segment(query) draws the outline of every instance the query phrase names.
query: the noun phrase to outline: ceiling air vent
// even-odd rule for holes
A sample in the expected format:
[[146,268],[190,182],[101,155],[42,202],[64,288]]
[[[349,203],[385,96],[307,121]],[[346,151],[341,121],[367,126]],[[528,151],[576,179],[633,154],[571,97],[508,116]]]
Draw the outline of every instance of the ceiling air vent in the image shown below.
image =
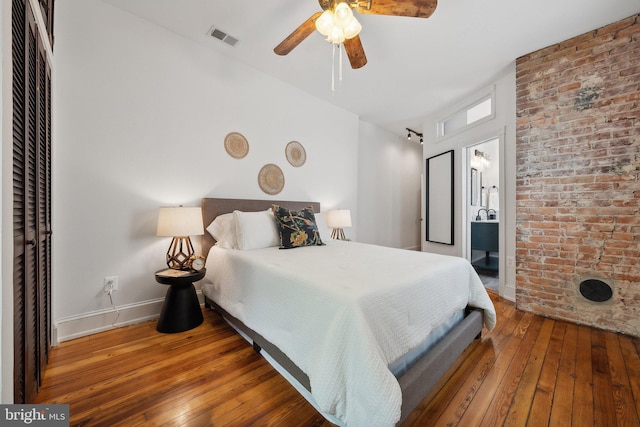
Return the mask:
[[233,37],[221,30],[213,26],[209,31],[207,34],[214,38],[215,38],[231,46],[235,46],[239,41],[237,38]]

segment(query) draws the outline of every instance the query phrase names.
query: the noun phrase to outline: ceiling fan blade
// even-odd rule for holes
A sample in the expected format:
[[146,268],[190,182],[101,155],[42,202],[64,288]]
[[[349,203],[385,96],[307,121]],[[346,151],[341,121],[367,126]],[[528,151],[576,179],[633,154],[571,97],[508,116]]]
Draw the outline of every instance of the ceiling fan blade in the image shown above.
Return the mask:
[[437,0],[370,0],[370,8],[367,8],[367,1],[359,0],[356,9],[359,13],[366,14],[371,14],[428,18],[433,14],[437,6]]
[[352,68],[357,69],[363,67],[367,63],[367,59],[363,49],[359,34],[351,39],[344,40],[344,45]]
[[274,52],[279,55],[286,55],[308,37],[312,33],[316,30],[315,22],[322,13],[323,12],[318,12],[313,15],[297,28],[277,46],[274,48]]

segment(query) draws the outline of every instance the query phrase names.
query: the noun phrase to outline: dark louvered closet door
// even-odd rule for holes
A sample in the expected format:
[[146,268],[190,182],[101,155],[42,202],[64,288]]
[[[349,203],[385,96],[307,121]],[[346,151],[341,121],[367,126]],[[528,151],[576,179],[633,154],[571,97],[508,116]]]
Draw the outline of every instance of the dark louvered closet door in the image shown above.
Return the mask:
[[14,402],[19,403],[32,402],[35,398],[46,362],[50,344],[51,244],[51,202],[51,104],[50,71],[45,50],[40,39],[34,16],[26,0],[12,0],[13,64],[13,171],[14,279]]

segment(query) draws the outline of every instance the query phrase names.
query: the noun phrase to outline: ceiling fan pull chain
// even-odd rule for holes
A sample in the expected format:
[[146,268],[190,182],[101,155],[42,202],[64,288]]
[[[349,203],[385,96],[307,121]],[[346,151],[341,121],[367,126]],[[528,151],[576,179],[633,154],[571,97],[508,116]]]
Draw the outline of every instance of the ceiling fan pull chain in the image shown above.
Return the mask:
[[335,44],[332,44],[333,48],[332,49],[332,65],[331,88],[332,92],[335,92]]
[[343,44],[339,44],[341,45],[338,45],[339,55],[339,87],[341,86],[342,78],[342,76],[343,50],[341,46],[345,46]]

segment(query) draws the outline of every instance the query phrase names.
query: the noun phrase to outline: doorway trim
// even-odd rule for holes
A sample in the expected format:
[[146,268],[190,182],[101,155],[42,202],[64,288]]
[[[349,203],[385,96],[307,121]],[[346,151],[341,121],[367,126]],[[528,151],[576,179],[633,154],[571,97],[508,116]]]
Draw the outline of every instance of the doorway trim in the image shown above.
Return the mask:
[[490,141],[494,139],[498,139],[498,146],[499,158],[497,162],[499,169],[499,218],[498,228],[499,232],[499,245],[500,249],[498,255],[499,295],[501,296],[505,293],[506,279],[506,229],[505,225],[506,221],[505,174],[505,139],[506,129],[503,128],[493,136],[470,144],[465,146],[463,150],[462,161],[462,177],[461,206],[462,222],[461,227],[462,233],[463,257],[471,262],[471,218],[469,214],[469,206],[471,194],[470,188],[471,176],[471,170],[470,157],[475,147],[480,144]]

